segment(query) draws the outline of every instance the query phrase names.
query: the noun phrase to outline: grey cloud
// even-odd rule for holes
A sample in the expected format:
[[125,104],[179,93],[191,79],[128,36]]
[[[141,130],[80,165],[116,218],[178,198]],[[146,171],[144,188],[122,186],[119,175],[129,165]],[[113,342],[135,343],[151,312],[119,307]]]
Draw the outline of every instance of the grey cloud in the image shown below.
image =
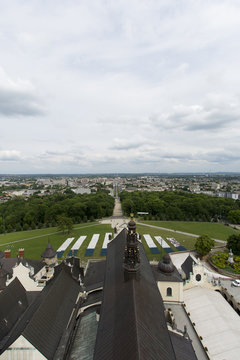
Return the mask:
[[0,150],[0,161],[12,161],[10,162],[15,161],[20,161],[21,159],[20,153],[18,151],[12,150]]
[[6,73],[4,69],[0,67],[0,115],[9,116],[14,116],[18,115],[23,116],[33,116],[40,115],[44,113],[43,107],[38,96],[34,87],[31,82],[25,79],[17,78],[13,79]]
[[238,154],[228,152],[224,151],[216,153],[208,153],[206,156],[206,160],[210,161],[208,162],[224,163],[235,162],[240,160]]
[[204,162],[222,164],[222,165],[231,162],[229,163],[235,162],[240,160],[239,156],[235,153],[233,153],[222,150],[222,151],[215,152],[211,151],[207,152],[197,152],[193,154],[189,153],[176,153],[166,154],[160,155],[159,160],[165,160],[163,161],[173,160],[181,162],[184,164],[187,162]]
[[135,132],[136,133],[129,137],[128,133],[124,136],[117,138],[113,139],[113,143],[111,147],[110,146],[110,150],[117,150],[115,151],[121,150],[125,151],[132,150],[136,150],[140,148],[144,148],[147,152],[154,142],[153,140],[146,139],[144,136],[139,134]]
[[111,150],[127,150],[136,149],[142,146],[142,144],[140,143],[134,143],[136,144],[132,143],[133,144],[129,143],[130,144],[126,143],[127,144],[116,144],[110,147]]
[[111,116],[102,117],[97,120],[97,122],[99,125],[112,126],[116,126],[116,123],[118,123],[118,126],[126,127],[127,126],[132,126],[138,124],[138,125],[144,123],[145,119],[139,117],[131,116],[127,116],[121,115],[123,116],[116,115],[115,117]]
[[194,115],[192,115],[190,119],[189,124],[186,125],[186,130],[215,130],[224,128],[236,121],[240,120],[240,113],[238,114],[225,111],[226,112],[221,112],[221,109],[217,109],[215,110],[206,112],[202,114],[202,119],[200,113],[198,118],[194,124]]
[[39,100],[33,95],[26,92],[6,90],[4,89],[0,89],[0,114],[6,116],[14,116],[18,115],[25,116],[30,116],[43,115],[44,113],[43,107],[41,107]]
[[165,129],[181,129],[187,131],[194,131],[217,130],[226,128],[233,123],[240,120],[240,106],[238,106],[233,108],[227,104],[224,106],[222,106],[211,108],[211,106],[201,106],[197,105],[193,106],[180,106],[173,109],[171,113],[160,114],[156,114],[150,117],[151,122],[157,127]]
[[84,158],[86,157],[82,154],[73,152],[73,151],[47,151],[43,153],[38,155],[38,157],[40,160],[53,161],[58,161],[67,162],[71,161],[72,162],[82,160],[86,159]]

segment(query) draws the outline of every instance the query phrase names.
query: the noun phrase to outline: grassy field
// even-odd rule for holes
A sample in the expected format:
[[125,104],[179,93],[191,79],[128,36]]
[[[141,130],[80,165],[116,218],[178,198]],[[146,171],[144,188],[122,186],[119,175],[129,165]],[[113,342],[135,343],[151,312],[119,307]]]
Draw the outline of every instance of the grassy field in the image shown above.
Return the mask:
[[[95,222],[75,225],[71,234],[65,234],[58,232],[57,228],[51,228],[29,231],[11,233],[0,235],[0,250],[3,251],[7,249],[11,249],[11,256],[16,258],[19,248],[25,248],[25,258],[40,259],[42,254],[49,240],[55,251],[69,237],[74,237],[75,241],[82,235],[86,235],[87,237],[77,254],[82,260],[86,261],[91,258],[100,258],[100,254],[104,238],[106,232],[114,232],[110,225],[102,224]],[[152,254],[145,241],[142,235],[142,242],[150,260],[159,260],[164,253],[159,244],[155,241],[154,236],[161,236],[166,240],[167,237],[173,237],[188,250],[194,249],[196,238],[190,235],[179,234],[175,230],[187,232],[198,235],[207,234],[212,237],[222,240],[226,240],[229,235],[237,231],[220,224],[190,222],[167,222],[147,221],[143,223],[173,229],[173,231],[164,230],[142,225],[137,225],[137,230],[139,234],[150,234],[161,254]],[[84,257],[85,252],[93,234],[100,234],[100,237],[92,257]],[[64,255],[65,257],[74,243],[74,241],[65,252]],[[177,250],[170,243],[169,243],[173,250]],[[216,245],[222,245],[222,243],[216,243]]]
[[[160,254],[152,254],[145,241],[143,237],[144,236],[141,236],[142,242],[144,246],[146,252],[148,256],[149,260],[159,260],[165,252],[162,250],[160,245],[155,241],[154,236],[162,236],[162,237],[165,241],[167,237],[173,237],[183,246],[187,249],[190,250],[194,249],[195,241],[196,243],[196,238],[189,236],[181,234],[176,233],[173,231],[166,231],[142,225],[137,225],[137,229],[138,233],[142,235],[145,234],[150,234],[160,252]],[[170,244],[172,243],[168,242],[170,246],[173,250],[177,250]]]
[[[112,232],[112,229],[110,225],[103,225],[99,223],[88,223],[84,224],[75,225],[73,231],[69,234],[63,234],[62,232],[58,232],[57,228],[39,229],[38,230],[10,233],[0,236],[0,250],[3,251],[7,249],[11,249],[11,256],[16,257],[18,253],[19,248],[25,248],[25,257],[33,259],[40,259],[42,254],[46,247],[49,240],[55,250],[69,237],[74,237],[76,241],[81,235],[86,235],[87,237],[77,255],[78,257],[83,257],[86,249],[90,241],[93,234],[98,233],[101,235],[99,240],[93,256],[90,258],[96,258],[100,257],[100,252],[104,238],[106,232]],[[64,255],[68,253],[72,245],[72,243],[66,251]]]
[[192,234],[201,235],[205,234],[212,238],[226,241],[229,236],[233,234],[239,234],[239,230],[234,230],[232,227],[223,225],[223,224],[204,222],[194,222],[174,221],[141,221],[141,223],[144,223],[157,226],[166,228],[179,231],[187,232]]

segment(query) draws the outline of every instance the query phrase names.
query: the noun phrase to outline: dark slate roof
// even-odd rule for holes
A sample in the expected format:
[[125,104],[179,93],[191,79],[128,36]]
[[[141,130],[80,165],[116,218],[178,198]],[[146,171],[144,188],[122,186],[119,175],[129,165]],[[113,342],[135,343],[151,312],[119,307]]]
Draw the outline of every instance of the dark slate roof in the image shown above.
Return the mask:
[[98,288],[103,286],[104,276],[105,272],[106,260],[102,260],[98,261],[89,261],[86,273],[84,279],[84,284],[86,287],[87,291],[89,291],[95,288]]
[[22,317],[21,316],[12,329],[10,333],[1,340],[0,341],[0,355],[20,336],[31,319],[33,315],[37,310],[42,303],[43,299],[47,298],[48,294],[51,290],[56,280],[61,273],[63,269],[70,275],[70,268],[63,263],[57,267],[58,269],[54,275],[54,277],[46,283],[46,285],[41,292],[27,292],[27,296],[29,305]]
[[25,311],[28,306],[28,302],[27,298],[26,291],[19,280],[16,277],[0,294],[0,341],[9,333],[15,324],[21,316]]
[[3,269],[6,270],[9,275],[10,279],[11,278],[13,273],[13,269],[18,263],[18,258],[1,258],[0,260],[0,264],[1,264]]
[[49,242],[44,252],[41,256],[43,257],[41,258],[51,258],[55,257],[57,253],[52,247],[50,243],[51,242]]
[[187,279],[191,278],[190,277],[190,271],[192,274],[193,270],[193,263],[196,264],[196,263],[193,258],[189,255],[186,259],[181,266],[181,267],[185,274]]
[[79,285],[64,268],[52,283],[48,291],[46,296],[42,299],[41,303],[26,327],[23,332],[23,336],[48,359],[53,359],[53,357],[60,341],[62,335],[66,328],[77,299],[80,289]]
[[170,332],[170,336],[174,347],[176,356],[176,360],[197,360],[197,357],[193,348],[191,342],[182,336],[173,332]]
[[38,297],[39,296],[41,292],[39,291],[27,291],[26,293],[28,301],[29,305],[30,304],[35,301],[36,297]]
[[130,279],[124,282],[123,258],[126,241],[126,232],[124,229],[108,246],[103,300],[101,308],[100,319],[97,336],[94,354],[94,360],[121,360],[125,359],[132,360],[142,359],[153,360],[176,360],[175,354],[165,319],[163,302],[142,244],[139,242],[140,258],[140,280]]
[[1,264],[0,266],[0,290],[2,290],[6,287],[6,283],[7,277],[8,274],[6,270],[2,268]]
[[22,262],[23,265],[27,267],[32,267],[34,270],[34,275],[41,270],[41,268],[45,265],[42,260],[36,260],[16,258],[4,258],[0,259],[0,267],[1,265],[3,269],[6,270],[9,275],[10,279],[12,276],[13,272],[13,268],[21,262]]
[[72,257],[66,259],[66,263],[69,264],[71,264],[72,268],[72,270],[71,270],[73,278],[77,280],[79,279],[79,275],[80,275],[82,280],[84,276],[84,269],[85,268],[81,267],[80,260],[80,258],[72,256]]
[[181,282],[183,281],[179,273],[175,267],[174,271],[170,273],[165,273],[160,271],[158,267],[158,265],[151,265],[152,270],[155,280],[161,282],[161,281],[172,282]]
[[60,263],[60,264],[54,267],[54,277],[47,282],[47,284],[50,283],[50,282],[55,280],[56,278],[62,271],[64,268],[64,271],[68,273],[70,276],[71,274],[71,267],[66,264],[63,262]]
[[31,292],[27,293],[28,299],[32,301],[33,301],[27,308],[22,317],[19,318],[15,325],[12,329],[10,333],[4,338],[0,340],[0,354],[1,354],[20,336],[28,323],[31,319],[33,315],[37,310],[41,303],[44,298],[47,297],[48,292],[50,291],[54,283],[54,281],[50,281],[52,282],[48,282],[46,287],[40,292],[38,292],[37,297],[35,292]]

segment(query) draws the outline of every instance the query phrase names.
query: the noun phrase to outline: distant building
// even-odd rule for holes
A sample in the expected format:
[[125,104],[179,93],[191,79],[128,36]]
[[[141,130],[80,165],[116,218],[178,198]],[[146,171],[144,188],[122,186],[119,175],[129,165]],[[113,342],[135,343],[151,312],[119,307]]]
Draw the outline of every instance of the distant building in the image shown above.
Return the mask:
[[219,183],[212,183],[211,186],[212,189],[216,191],[217,190],[219,190],[221,186],[220,185]]
[[223,198],[227,198],[235,200],[238,200],[239,199],[239,195],[238,193],[222,192],[218,192],[216,195],[219,197]]
[[91,193],[91,189],[89,188],[79,187],[75,189],[72,189],[72,191],[76,194],[89,194]]

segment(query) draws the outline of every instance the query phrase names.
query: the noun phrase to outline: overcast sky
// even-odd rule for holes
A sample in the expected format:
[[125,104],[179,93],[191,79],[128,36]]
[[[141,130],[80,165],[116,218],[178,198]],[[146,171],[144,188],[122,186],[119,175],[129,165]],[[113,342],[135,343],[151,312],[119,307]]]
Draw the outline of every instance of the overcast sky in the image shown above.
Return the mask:
[[91,0],[0,0],[0,173],[47,173],[146,172],[191,172],[240,171],[240,4],[239,0]]

